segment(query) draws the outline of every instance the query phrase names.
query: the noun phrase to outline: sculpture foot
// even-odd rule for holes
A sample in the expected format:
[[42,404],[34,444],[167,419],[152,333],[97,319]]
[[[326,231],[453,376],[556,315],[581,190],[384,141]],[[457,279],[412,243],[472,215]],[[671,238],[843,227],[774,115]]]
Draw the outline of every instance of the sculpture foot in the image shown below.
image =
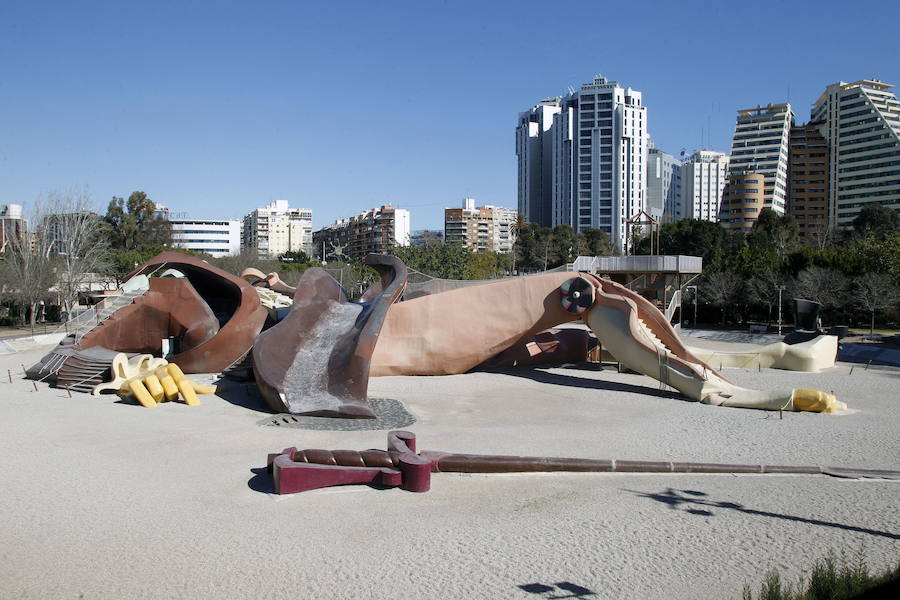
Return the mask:
[[356,419],[373,419],[378,416],[368,406],[356,404],[344,404],[336,408],[312,411],[308,412],[298,413],[300,415],[305,416]]
[[714,392],[703,396],[701,402],[709,405],[770,410],[778,410],[834,413],[848,409],[847,405],[837,400],[834,395],[819,390],[807,389],[799,389],[788,391],[781,391],[765,392],[734,387],[732,388]]

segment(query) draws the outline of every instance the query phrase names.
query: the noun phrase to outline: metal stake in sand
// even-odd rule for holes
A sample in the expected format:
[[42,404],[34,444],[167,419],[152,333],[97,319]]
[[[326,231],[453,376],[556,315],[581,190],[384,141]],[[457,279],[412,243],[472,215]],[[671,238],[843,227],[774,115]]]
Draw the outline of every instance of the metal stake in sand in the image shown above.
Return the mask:
[[72,398],[72,395],[71,390],[69,386],[66,386],[66,390],[69,398]]
[[865,369],[863,370],[868,370],[868,369],[872,362],[872,360],[869,360],[866,365]]
[[38,388],[36,382],[37,381],[32,380],[32,382],[34,389],[35,392],[38,392]]
[[8,374],[9,382],[11,385],[13,381],[12,380],[11,370],[8,369]]

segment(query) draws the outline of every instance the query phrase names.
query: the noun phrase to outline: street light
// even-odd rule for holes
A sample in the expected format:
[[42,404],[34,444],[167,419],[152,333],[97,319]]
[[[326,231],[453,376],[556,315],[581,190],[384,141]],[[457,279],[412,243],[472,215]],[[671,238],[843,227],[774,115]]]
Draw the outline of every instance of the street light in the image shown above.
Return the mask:
[[782,333],[782,292],[787,288],[783,285],[777,285],[776,288],[778,291],[778,335],[780,336]]
[[687,290],[693,290],[694,302],[694,319],[692,327],[694,329],[696,329],[697,319],[697,303],[698,291],[696,285],[690,285],[685,288]]

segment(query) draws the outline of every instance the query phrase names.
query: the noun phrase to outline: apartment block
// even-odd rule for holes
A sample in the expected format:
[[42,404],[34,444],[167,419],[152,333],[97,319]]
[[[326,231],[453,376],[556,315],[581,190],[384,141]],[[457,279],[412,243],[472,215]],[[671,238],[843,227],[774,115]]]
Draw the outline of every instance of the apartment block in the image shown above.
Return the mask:
[[[646,108],[643,104],[641,92],[597,76],[593,81],[564,96],[544,101],[529,111],[520,114],[517,132],[517,152],[519,164],[519,206],[528,221],[546,225],[549,196],[549,225],[568,224],[578,232],[593,227],[607,232],[620,249],[624,247],[627,218],[646,208],[645,192],[648,144]],[[548,185],[546,165],[548,154],[551,161]],[[540,186],[526,183],[539,180]]]
[[260,254],[276,257],[288,251],[302,251],[308,254],[312,253],[312,213],[310,209],[290,208],[287,200],[277,200],[267,206],[258,208],[243,217],[241,240],[241,247],[256,249]]
[[368,254],[387,254],[396,246],[408,246],[410,242],[410,214],[408,210],[396,208],[390,205],[384,205],[351,217],[339,220],[313,233],[313,241],[316,255],[323,259],[334,257],[360,260]]
[[797,221],[799,238],[810,244],[825,241],[829,229],[828,206],[828,190],[830,173],[828,144],[821,132],[823,122],[812,122],[805,125],[792,127],[790,135],[789,150],[789,188],[787,213]]
[[445,217],[444,238],[446,244],[460,244],[473,251],[507,253],[512,251],[516,236],[516,226],[518,215],[517,210],[488,205],[477,207],[475,199],[464,198],[462,208],[446,208],[444,212]]
[[[793,124],[793,112],[790,104],[784,103],[739,110],[733,140],[729,168],[729,186],[733,181],[738,189],[724,195],[720,211],[720,221],[726,228],[749,231],[763,208],[767,207],[782,215],[786,210],[788,186],[788,159],[790,130]],[[758,182],[758,176],[762,176],[762,194],[744,192],[754,188],[748,186],[752,180],[754,187]]]
[[828,162],[831,166],[828,185],[828,218],[830,226],[849,227],[862,207],[875,202],[900,212],[900,104],[892,90],[893,86],[877,80],[861,80],[852,83],[838,82],[828,86],[812,107],[811,121],[821,124],[817,127],[828,145]]
[[658,222],[670,222],[678,220],[677,214],[681,212],[682,198],[682,176],[683,172],[682,163],[673,156],[654,147],[648,150],[646,195],[646,211]]
[[516,134],[516,153],[518,161],[518,212],[525,216],[526,222],[535,223],[547,227],[552,226],[553,222],[551,210],[553,203],[554,182],[552,177],[554,156],[553,143],[553,130],[554,118],[561,110],[561,98],[551,98],[543,100],[527,111],[520,113]]
[[[690,158],[683,163],[681,180],[682,184],[681,203],[679,210],[666,214],[668,221],[690,218],[717,222],[719,218],[720,209],[728,175],[729,157],[724,153],[708,150],[700,150],[693,153]],[[672,214],[672,218],[668,218],[668,214]]]
[[242,222],[237,220],[169,219],[172,229],[172,243],[174,247],[203,252],[218,257],[240,254],[241,245]]
[[4,253],[13,238],[25,236],[27,232],[27,221],[23,216],[23,209],[22,205],[14,204],[0,205],[0,253]]

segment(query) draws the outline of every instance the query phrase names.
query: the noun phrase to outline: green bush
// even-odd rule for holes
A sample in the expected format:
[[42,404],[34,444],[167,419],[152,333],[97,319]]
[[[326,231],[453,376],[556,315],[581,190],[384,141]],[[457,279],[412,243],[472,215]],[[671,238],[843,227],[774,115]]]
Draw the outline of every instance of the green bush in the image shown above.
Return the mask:
[[[777,570],[773,570],[768,573],[756,597],[759,600],[848,600],[856,598],[866,598],[887,597],[889,589],[896,590],[900,585],[900,563],[895,567],[879,573],[870,573],[860,552],[852,563],[843,556],[838,561],[832,553],[816,562],[808,579],[801,578],[796,588],[783,580]],[[755,600],[749,585],[744,585],[742,600]]]

